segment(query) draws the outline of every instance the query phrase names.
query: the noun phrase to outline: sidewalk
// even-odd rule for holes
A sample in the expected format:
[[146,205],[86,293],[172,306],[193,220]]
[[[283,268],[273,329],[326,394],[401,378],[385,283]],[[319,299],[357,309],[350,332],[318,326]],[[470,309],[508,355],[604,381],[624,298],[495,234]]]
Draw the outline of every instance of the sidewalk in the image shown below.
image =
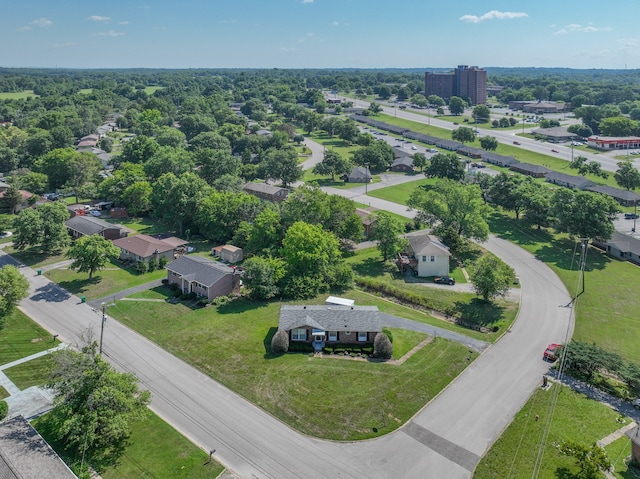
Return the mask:
[[99,309],[103,303],[112,303],[125,297],[137,292],[144,291],[157,287],[162,285],[162,279],[159,279],[123,290],[117,292],[101,298],[89,301],[88,300],[88,304],[95,309]]

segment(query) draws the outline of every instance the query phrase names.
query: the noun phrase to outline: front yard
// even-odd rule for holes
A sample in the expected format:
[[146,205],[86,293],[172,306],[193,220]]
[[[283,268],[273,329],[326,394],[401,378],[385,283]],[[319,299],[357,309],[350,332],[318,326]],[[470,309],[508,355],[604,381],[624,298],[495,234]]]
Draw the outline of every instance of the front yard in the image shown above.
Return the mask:
[[[252,303],[242,300],[215,308],[211,307],[193,310],[181,304],[130,300],[120,301],[110,309],[110,315],[139,332],[293,427],[306,434],[336,440],[357,440],[385,434],[397,428],[409,419],[467,366],[477,356],[462,345],[437,338],[414,354],[403,365],[398,365],[334,358],[315,358],[306,354],[273,355],[270,351],[271,338],[277,329],[280,302]],[[397,354],[408,351],[427,336],[394,329],[392,333],[397,344]],[[348,292],[359,304],[386,303],[373,298],[369,301]]]

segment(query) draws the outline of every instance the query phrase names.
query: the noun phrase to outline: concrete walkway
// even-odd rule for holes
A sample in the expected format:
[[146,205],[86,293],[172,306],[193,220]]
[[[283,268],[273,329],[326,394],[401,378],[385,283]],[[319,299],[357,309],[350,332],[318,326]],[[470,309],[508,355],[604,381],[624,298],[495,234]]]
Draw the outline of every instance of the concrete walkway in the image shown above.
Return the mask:
[[119,291],[119,292],[94,300],[88,301],[88,304],[95,309],[99,309],[103,303],[112,303],[125,297],[135,293],[148,290],[162,285],[162,279],[158,279],[153,281]]

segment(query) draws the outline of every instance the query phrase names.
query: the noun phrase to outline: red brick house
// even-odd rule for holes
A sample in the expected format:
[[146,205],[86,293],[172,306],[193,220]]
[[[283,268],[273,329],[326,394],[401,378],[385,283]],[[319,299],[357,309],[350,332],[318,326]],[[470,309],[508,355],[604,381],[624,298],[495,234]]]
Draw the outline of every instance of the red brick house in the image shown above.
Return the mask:
[[240,274],[228,266],[201,256],[195,255],[191,256],[181,256],[166,265],[168,283],[177,285],[184,294],[193,293],[211,300],[219,296],[225,296],[233,292],[238,292],[240,285]]
[[168,237],[161,239],[151,236],[142,234],[132,236],[113,240],[113,244],[119,247],[121,251],[120,255],[120,259],[138,262],[145,261],[147,262],[153,258],[164,257],[171,261],[178,252],[184,250],[188,242],[175,237]]

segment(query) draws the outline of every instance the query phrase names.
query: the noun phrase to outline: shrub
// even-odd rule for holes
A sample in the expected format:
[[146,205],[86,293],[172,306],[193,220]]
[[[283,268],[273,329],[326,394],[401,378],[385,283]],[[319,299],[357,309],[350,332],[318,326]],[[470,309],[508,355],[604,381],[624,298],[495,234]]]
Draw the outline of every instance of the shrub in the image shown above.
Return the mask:
[[0,421],[4,420],[7,417],[8,413],[8,405],[6,401],[5,400],[1,400],[3,401],[0,401]]
[[148,271],[152,272],[158,269],[159,263],[157,257],[154,257],[150,259],[148,263]]
[[288,352],[289,346],[289,340],[288,333],[283,330],[279,330],[273,337],[271,343],[271,349],[274,354],[284,354]]
[[158,261],[158,269],[164,269],[164,268],[168,263],[168,258],[164,256],[161,256]]
[[149,265],[144,261],[140,261],[136,263],[135,268],[139,273],[143,274],[149,271]]
[[168,284],[168,280],[169,279],[166,278],[162,279],[161,283],[164,285],[167,285]]
[[377,358],[384,359],[391,359],[393,352],[393,347],[389,338],[385,333],[378,333],[375,338],[374,343],[374,349],[373,356]]

